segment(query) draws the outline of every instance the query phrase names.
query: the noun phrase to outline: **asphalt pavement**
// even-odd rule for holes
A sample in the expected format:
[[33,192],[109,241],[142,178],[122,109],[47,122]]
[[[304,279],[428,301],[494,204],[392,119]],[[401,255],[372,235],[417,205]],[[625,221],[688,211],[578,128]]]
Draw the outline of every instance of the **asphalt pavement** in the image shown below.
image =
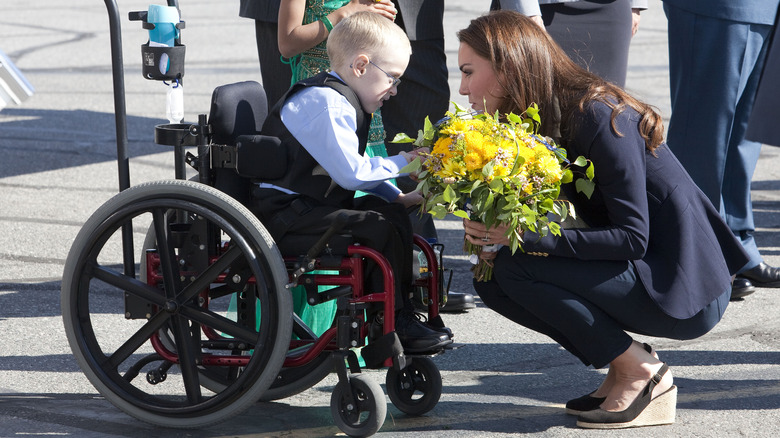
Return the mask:
[[[260,403],[222,424],[190,431],[155,428],[129,417],[101,397],[79,369],[66,340],[60,312],[60,284],[64,261],[74,238],[86,219],[118,190],[115,113],[107,7],[101,0],[20,0],[0,4],[0,47],[32,83],[36,94],[19,106],[8,106],[0,114],[0,438],[23,436],[125,437],[171,436],[214,437],[312,437],[341,435],[330,417],[329,400],[336,380],[334,375],[299,395],[269,403]],[[761,289],[744,300],[731,303],[721,323],[702,338],[686,341],[637,337],[652,344],[672,369],[679,390],[677,423],[667,426],[618,431],[585,431],[575,427],[575,418],[565,415],[562,403],[595,389],[605,372],[586,368],[550,340],[501,318],[481,304],[466,313],[445,315],[445,320],[465,347],[434,358],[445,382],[441,401],[423,417],[408,417],[389,403],[387,419],[377,436],[490,437],[523,435],[553,437],[586,436],[656,437],[780,436],[780,302],[777,289]],[[208,111],[211,92],[217,85],[244,80],[260,80],[252,22],[238,17],[238,0],[181,1],[187,57],[184,86],[185,121],[197,121],[197,115]],[[165,86],[141,77],[140,46],[148,38],[138,22],[127,21],[127,12],[147,9],[148,2],[120,1],[131,184],[173,178],[173,153],[169,147],[153,144],[154,126],[164,121]],[[627,88],[669,117],[669,94],[665,20],[659,0],[652,2],[632,43]],[[780,265],[780,148],[764,147],[754,178],[753,197],[759,247],[770,265]],[[447,0],[445,17],[447,54],[453,102],[466,103],[458,93],[457,44],[455,32],[488,8],[489,0]],[[437,222],[448,266],[456,269],[452,290],[472,291],[466,257],[459,251],[462,233],[458,219],[448,218]],[[371,371],[367,374],[384,385],[384,371]]]

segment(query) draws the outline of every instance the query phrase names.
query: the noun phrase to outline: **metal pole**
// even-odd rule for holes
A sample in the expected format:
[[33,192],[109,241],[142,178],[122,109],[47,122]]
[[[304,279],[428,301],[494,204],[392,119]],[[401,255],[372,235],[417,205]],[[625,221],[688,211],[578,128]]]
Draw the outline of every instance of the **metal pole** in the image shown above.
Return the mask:
[[[110,31],[115,115],[119,185],[119,190],[122,191],[130,187],[129,168],[129,161],[127,151],[127,127],[122,48],[121,26],[118,8],[115,0],[104,0],[108,11]],[[129,222],[122,227],[123,258],[125,275],[135,277],[135,270],[133,249],[132,224]]]

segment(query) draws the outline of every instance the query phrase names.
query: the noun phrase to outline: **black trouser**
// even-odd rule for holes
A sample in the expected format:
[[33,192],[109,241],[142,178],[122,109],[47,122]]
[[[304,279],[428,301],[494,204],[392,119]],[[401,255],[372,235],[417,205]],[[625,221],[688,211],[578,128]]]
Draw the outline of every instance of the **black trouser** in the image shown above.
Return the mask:
[[730,298],[730,285],[723,284],[723,294],[691,318],[681,320],[667,315],[651,299],[630,261],[584,260],[552,256],[541,257],[518,252],[512,255],[507,247],[500,250],[494,262],[494,278],[489,282],[474,282],[474,286],[483,302],[493,310],[521,325],[550,337],[587,365],[591,364],[596,368],[604,367],[631,346],[632,339],[625,331],[650,336],[683,340],[696,338],[708,332],[722,317]]
[[[281,240],[286,234],[318,236],[324,234],[339,214],[345,214],[347,219],[343,232],[347,232],[353,236],[356,242],[382,253],[391,266],[395,281],[395,309],[410,305],[409,296],[412,283],[412,259],[413,239],[412,228],[407,210],[400,204],[386,202],[374,196],[365,196],[354,199],[353,209],[341,208],[322,204],[308,198],[302,198],[303,202],[298,201],[295,210],[291,206],[291,201],[295,196],[280,194],[273,194],[252,201],[249,206],[250,210],[258,216],[276,240]],[[366,279],[365,286],[369,292],[384,290],[384,277],[374,262],[368,262],[366,268]],[[284,224],[280,223],[280,217],[284,217]]]

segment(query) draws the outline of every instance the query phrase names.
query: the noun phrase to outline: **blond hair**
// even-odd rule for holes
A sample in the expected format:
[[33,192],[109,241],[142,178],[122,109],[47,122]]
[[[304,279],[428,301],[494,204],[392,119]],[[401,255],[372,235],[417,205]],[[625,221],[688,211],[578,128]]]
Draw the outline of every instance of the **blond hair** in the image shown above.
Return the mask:
[[382,53],[388,50],[406,50],[409,55],[411,51],[411,45],[405,32],[393,22],[378,14],[370,12],[359,12],[340,21],[329,34],[327,41],[327,52],[333,69],[345,64],[354,56],[363,53],[372,58],[376,57],[381,59]]

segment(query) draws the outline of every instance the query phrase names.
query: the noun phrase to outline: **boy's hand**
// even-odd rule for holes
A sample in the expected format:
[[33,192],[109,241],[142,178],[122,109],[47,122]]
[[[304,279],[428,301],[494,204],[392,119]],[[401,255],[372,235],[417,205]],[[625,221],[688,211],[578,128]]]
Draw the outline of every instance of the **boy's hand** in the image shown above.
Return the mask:
[[408,193],[402,193],[396,198],[395,202],[402,204],[405,208],[409,208],[422,203],[423,199],[422,195],[417,191],[413,191]]
[[430,153],[430,149],[425,147],[421,147],[423,148],[418,148],[408,152],[402,151],[398,154],[402,156],[407,160],[407,164],[415,160],[413,159],[420,158],[424,161],[424,158],[419,155],[426,154]]

